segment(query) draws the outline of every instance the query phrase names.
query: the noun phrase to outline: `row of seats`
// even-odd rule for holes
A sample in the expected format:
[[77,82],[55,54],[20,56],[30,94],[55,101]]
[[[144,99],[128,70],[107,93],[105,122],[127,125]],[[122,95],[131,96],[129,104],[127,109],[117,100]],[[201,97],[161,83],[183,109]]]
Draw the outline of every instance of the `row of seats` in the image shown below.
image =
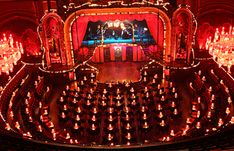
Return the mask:
[[[133,127],[141,128],[141,130],[147,130],[154,125],[158,125],[158,128],[163,127],[161,130],[165,128],[167,129],[169,125],[168,121],[177,117],[180,117],[180,111],[178,110],[179,102],[179,98],[175,88],[171,82],[165,90],[159,83],[156,87],[150,86],[145,88],[141,90],[137,89],[136,91],[134,88],[124,84],[113,85],[108,83],[106,88],[99,90],[98,86],[96,89],[84,87],[78,88],[79,91],[71,86],[67,85],[61,96],[57,101],[59,106],[59,119],[65,123],[65,125],[70,125],[72,131],[79,128],[79,129],[94,128],[95,131],[101,127],[105,129],[116,129],[118,121],[122,124],[131,124],[126,121],[132,121],[132,117],[137,118],[137,123],[131,122]],[[95,124],[100,122],[100,119],[104,119],[104,125]],[[120,131],[125,131],[126,127],[122,127]],[[107,136],[114,137],[112,132],[110,136],[108,132]],[[69,121],[73,121],[71,125]],[[87,120],[89,124],[87,126]],[[126,134],[130,136],[130,134]]]
[[[35,84],[25,87],[26,83],[21,81],[21,86],[18,91],[24,92],[16,97],[18,102],[13,99],[9,102],[7,109],[7,122],[5,128],[8,131],[12,131],[28,139],[41,140],[47,142],[55,142],[82,145],[86,144],[99,145],[130,145],[138,143],[151,143],[159,141],[165,141],[178,140],[190,137],[208,135],[215,133],[216,131],[220,131],[234,123],[232,98],[231,93],[232,92],[223,80],[211,70],[206,70],[205,73],[203,69],[196,72],[188,86],[189,91],[193,93],[191,101],[191,106],[189,114],[185,113],[183,108],[184,98],[181,94],[180,89],[174,82],[170,82],[160,77],[160,73],[156,71],[152,73],[148,70],[143,71],[142,76],[149,76],[150,80],[146,82],[142,81],[135,83],[120,83],[116,84],[112,83],[101,84],[96,81],[96,76],[93,71],[78,76],[78,80],[74,81],[69,85],[67,85],[61,93],[56,102],[50,102],[53,87],[49,86],[44,78],[34,76],[29,82]],[[56,112],[57,118],[53,116]],[[91,83],[93,78],[94,85]]]
[[[208,66],[203,66],[193,77],[193,81],[189,83],[188,87],[190,92],[193,97],[197,99],[192,102],[192,112],[191,117],[187,119],[187,123],[193,123],[198,130],[194,131],[192,134],[196,136],[198,135],[202,135],[206,134],[207,135],[216,131],[220,129],[224,126],[232,124],[234,119],[233,113],[233,109],[232,98],[229,91],[228,87],[224,84],[222,78],[216,75],[212,66],[206,67]],[[199,114],[203,111],[201,110],[205,111],[203,115]],[[193,113],[195,110],[195,114]]]

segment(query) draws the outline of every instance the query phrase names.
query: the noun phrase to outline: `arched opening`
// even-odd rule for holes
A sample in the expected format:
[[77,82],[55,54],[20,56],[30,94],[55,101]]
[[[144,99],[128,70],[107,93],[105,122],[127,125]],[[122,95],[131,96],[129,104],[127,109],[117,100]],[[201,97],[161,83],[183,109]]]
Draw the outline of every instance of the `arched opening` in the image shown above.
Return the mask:
[[[46,62],[47,67],[50,67],[52,63],[53,64],[59,64],[66,65],[66,58],[64,48],[64,40],[63,35],[64,37],[63,28],[63,22],[61,18],[57,14],[53,13],[49,13],[42,18],[42,22],[40,26],[38,27],[42,29],[39,30],[39,32],[41,39],[42,45],[44,52],[44,57],[43,61],[47,61]],[[45,65],[45,63],[42,64]]]
[[190,62],[190,55],[192,47],[193,38],[194,34],[193,23],[193,15],[187,7],[182,6],[173,13],[172,24],[173,27],[172,32],[172,53],[173,59],[174,61],[179,59],[183,60],[187,63],[189,64]]

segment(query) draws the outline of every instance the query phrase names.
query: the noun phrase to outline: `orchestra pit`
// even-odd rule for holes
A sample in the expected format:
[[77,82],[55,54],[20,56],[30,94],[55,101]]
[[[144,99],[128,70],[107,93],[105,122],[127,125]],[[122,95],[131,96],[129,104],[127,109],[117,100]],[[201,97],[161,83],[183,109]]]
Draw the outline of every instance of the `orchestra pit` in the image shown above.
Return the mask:
[[230,151],[234,150],[234,52],[234,5],[231,0],[123,0],[117,1],[103,0],[0,0],[0,146],[0,150],[14,151],[19,150],[32,151],[101,150],[138,150],[149,151],[158,150],[165,151],[169,150],[192,151],[215,151],[219,150]]

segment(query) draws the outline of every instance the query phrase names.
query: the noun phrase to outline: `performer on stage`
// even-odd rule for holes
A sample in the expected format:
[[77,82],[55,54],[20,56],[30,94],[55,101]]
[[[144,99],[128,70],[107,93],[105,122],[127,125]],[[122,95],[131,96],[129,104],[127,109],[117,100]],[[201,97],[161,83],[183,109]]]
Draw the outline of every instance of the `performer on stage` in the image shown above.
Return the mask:
[[127,28],[123,28],[122,31],[121,35],[122,39],[130,39],[132,35],[132,34]]

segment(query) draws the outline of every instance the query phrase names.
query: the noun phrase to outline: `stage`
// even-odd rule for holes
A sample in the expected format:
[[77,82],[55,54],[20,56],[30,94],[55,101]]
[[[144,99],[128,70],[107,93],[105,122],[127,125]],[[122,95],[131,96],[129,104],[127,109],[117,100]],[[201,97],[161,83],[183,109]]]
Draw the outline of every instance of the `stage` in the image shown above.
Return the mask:
[[134,41],[131,39],[126,39],[116,38],[118,39],[111,38],[107,38],[109,39],[105,39],[103,42],[103,44],[101,40],[84,40],[82,43],[83,46],[89,46],[98,45],[105,44],[120,43],[125,43],[136,44],[140,44],[144,43],[144,45],[155,44],[155,41],[153,39],[147,38],[143,38],[135,39]]
[[145,63],[141,62],[104,62],[106,63],[97,64],[93,65],[99,70],[99,74],[97,75],[97,79],[98,81],[103,83],[108,82],[117,82],[117,81],[121,82],[125,81],[130,82],[128,81],[136,82],[140,80],[140,70],[141,66]]

